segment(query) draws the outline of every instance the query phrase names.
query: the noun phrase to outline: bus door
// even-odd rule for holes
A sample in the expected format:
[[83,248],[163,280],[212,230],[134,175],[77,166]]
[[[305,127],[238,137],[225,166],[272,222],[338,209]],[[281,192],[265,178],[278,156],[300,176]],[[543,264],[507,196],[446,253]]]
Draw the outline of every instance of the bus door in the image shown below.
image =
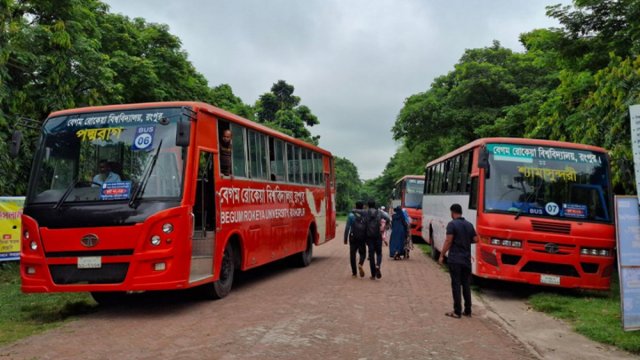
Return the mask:
[[336,225],[335,224],[335,217],[333,213],[335,209],[334,208],[334,200],[332,196],[332,185],[331,187],[332,173],[325,173],[325,186],[326,212],[325,210],[326,218],[326,229],[324,242],[325,240],[334,238],[335,234]]
[[213,171],[215,158],[211,152],[201,150],[199,154],[198,173],[196,187],[196,193],[193,208],[194,224],[192,240],[192,247],[190,277],[190,282],[197,281],[213,276],[213,253],[215,237],[215,192],[214,175]]

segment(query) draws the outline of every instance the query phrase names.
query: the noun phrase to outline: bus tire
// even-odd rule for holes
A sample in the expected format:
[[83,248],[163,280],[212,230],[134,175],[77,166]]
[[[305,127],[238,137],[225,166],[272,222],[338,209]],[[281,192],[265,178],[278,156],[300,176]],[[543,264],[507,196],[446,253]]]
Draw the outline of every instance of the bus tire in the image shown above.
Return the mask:
[[218,280],[212,283],[203,286],[204,294],[208,299],[221,299],[227,296],[230,292],[233,284],[235,269],[235,258],[234,249],[230,241],[226,246],[223,255],[222,262],[220,268],[220,276]]
[[429,225],[429,244],[431,247],[430,255],[433,260],[438,261],[439,259],[439,252],[435,247],[433,236],[433,229],[431,225]]
[[309,229],[307,240],[307,245],[305,250],[297,254],[294,259],[294,265],[298,267],[307,267],[311,263],[313,255],[313,233],[311,229]]
[[120,304],[124,304],[125,300],[126,293],[122,292],[91,292],[92,297],[99,305],[103,307],[107,307],[114,306]]

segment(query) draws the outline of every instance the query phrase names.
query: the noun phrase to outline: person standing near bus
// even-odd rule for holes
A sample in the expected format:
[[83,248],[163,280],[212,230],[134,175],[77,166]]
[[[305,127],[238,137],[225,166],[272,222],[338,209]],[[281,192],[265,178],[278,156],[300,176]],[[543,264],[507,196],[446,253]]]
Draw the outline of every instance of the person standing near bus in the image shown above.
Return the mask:
[[376,209],[376,205],[374,200],[368,200],[368,210],[366,211],[367,217],[367,230],[366,230],[368,253],[372,280],[379,279],[383,276],[380,269],[382,260],[382,236],[380,229],[381,219],[384,218],[388,224],[391,220],[388,214]]
[[[446,239],[441,252],[439,260],[440,265],[444,263],[444,257],[448,250],[448,264],[451,281],[454,310],[444,315],[459,319],[462,314],[470,318],[472,309],[470,285],[471,275],[471,244],[477,242],[477,235],[472,224],[462,217],[462,207],[458,204],[453,204],[450,208],[452,221],[449,222],[446,228]],[[464,312],[462,312],[461,295],[461,287],[464,300]]]
[[221,173],[226,176],[231,176],[232,159],[231,161],[232,151],[232,147],[231,143],[232,137],[232,133],[230,129],[224,129],[220,144],[220,165]]
[[[357,210],[351,212],[348,216],[344,234],[344,244],[349,243],[350,249],[350,262],[352,273],[352,277],[357,277],[357,270],[359,273],[360,277],[364,277],[365,274],[363,266],[366,258],[366,247],[365,243],[366,239],[366,216],[363,212],[363,207],[364,203],[361,201],[357,201],[355,205]],[[358,264],[356,271],[356,253],[360,254]]]
[[405,250],[405,242],[407,237],[408,231],[408,225],[403,215],[401,206],[397,206],[394,210],[392,217],[391,230],[391,237],[389,245],[389,255],[395,260],[399,260],[401,256],[406,255]]

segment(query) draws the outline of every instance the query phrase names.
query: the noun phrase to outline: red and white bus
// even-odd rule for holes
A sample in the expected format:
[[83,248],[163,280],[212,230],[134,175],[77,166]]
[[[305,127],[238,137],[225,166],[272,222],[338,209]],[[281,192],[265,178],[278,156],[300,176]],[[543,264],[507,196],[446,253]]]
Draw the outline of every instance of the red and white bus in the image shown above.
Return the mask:
[[[32,169],[22,220],[21,272],[23,292],[90,292],[98,302],[114,302],[122,293],[152,290],[183,289],[201,285],[212,298],[222,298],[230,291],[235,270],[246,270],[289,256],[301,266],[309,265],[314,246],[335,238],[335,186],[332,156],[329,152],[207,104],[195,102],[161,102],[81,108],[54,112],[45,121]],[[232,134],[231,151],[224,160],[231,168],[221,172],[221,138],[228,129]]]
[[472,247],[472,273],[480,277],[535,284],[602,290],[609,288],[614,262],[615,237],[609,159],[605,149],[592,146],[564,142],[513,138],[484,138],[468,144],[427,164],[425,193],[423,200],[423,235],[432,242],[433,256],[438,257],[444,243],[446,225],[450,219],[449,207],[454,203],[462,204],[464,217],[475,225],[480,241]]
[[403,209],[405,209],[409,217],[409,223],[411,235],[422,239],[422,200],[425,180],[424,176],[416,175],[407,175],[396,181],[392,194],[391,211],[400,205]]

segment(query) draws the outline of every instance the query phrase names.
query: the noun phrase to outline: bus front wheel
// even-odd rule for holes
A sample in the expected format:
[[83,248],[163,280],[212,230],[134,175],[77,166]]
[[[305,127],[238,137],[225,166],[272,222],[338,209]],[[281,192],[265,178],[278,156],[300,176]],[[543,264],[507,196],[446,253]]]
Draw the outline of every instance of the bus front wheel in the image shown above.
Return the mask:
[[295,258],[294,264],[299,267],[306,267],[311,263],[313,255],[313,233],[310,228],[308,233],[307,240],[307,244],[305,250],[297,254]]
[[220,269],[220,276],[218,280],[210,284],[204,285],[203,289],[207,298],[214,299],[219,299],[223,298],[229,294],[231,290],[233,282],[235,269],[234,254],[234,250],[232,244],[228,243],[225,248]]

